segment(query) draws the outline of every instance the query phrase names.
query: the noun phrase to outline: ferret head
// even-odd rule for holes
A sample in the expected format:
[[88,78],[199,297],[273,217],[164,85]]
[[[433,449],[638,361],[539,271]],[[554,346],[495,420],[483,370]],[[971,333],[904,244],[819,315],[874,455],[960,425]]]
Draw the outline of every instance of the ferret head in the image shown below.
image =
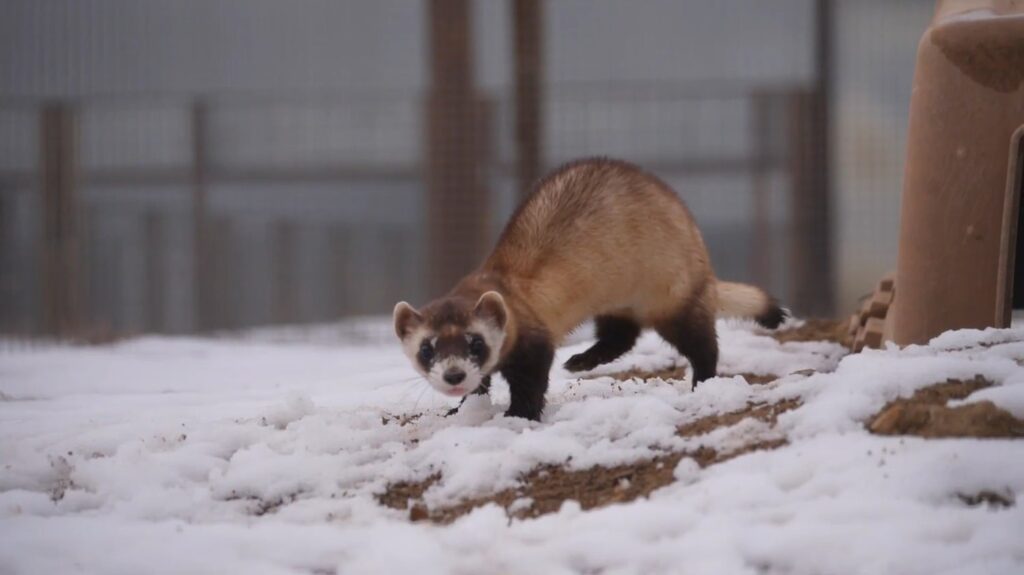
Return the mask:
[[405,302],[399,302],[394,309],[394,326],[405,352],[416,370],[422,374],[435,389],[450,397],[461,397],[473,392],[497,366],[505,338],[508,313],[503,297],[495,291],[488,291],[475,301],[459,297],[446,297],[417,310]]

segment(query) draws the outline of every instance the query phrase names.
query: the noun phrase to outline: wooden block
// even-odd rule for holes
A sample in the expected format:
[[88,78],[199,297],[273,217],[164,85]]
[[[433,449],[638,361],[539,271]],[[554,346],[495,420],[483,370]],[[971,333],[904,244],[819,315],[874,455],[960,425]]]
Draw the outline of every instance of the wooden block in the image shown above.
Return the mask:
[[880,291],[889,292],[894,291],[895,281],[895,274],[888,274],[881,279],[878,285],[878,290]]
[[864,346],[876,349],[882,347],[883,337],[883,333],[885,329],[885,323],[884,319],[878,318],[870,318],[865,326],[863,333],[863,338]]
[[880,292],[875,293],[869,302],[869,309],[868,316],[872,318],[885,318],[888,309],[893,300],[893,292]]

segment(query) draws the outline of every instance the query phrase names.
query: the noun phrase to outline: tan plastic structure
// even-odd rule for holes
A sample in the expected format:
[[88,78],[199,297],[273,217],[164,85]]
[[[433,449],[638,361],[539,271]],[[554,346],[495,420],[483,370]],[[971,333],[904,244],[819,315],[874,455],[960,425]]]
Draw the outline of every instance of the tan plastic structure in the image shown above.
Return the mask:
[[923,343],[947,329],[1009,325],[1012,308],[1020,206],[1024,108],[1024,0],[946,0],[938,3],[934,19],[919,44],[911,107],[907,160],[902,205],[895,300],[886,320],[886,335],[900,345]]
[[880,348],[887,336],[891,337],[887,330],[887,319],[894,300],[895,293],[894,276],[890,275],[882,278],[872,295],[864,300],[858,312],[851,317],[847,325],[847,331],[843,343],[854,352],[859,352],[866,348]]

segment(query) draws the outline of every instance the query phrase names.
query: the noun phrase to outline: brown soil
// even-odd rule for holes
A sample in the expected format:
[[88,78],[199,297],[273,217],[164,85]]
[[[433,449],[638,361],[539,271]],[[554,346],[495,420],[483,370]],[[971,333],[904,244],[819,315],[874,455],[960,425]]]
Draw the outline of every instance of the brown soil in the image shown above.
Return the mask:
[[[752,442],[734,451],[721,453],[705,446],[691,452],[675,452],[627,465],[570,470],[563,466],[541,466],[524,475],[517,487],[465,500],[447,507],[428,509],[423,502],[423,494],[442,478],[438,473],[422,481],[391,484],[378,499],[381,504],[391,508],[408,510],[410,520],[447,524],[478,507],[493,503],[503,508],[509,516],[519,518],[534,517],[557,511],[568,500],[576,501],[585,510],[649,496],[652,492],[673,482],[675,468],[683,457],[693,458],[700,467],[707,467],[752,451],[773,449],[785,445],[786,439],[779,438]],[[969,380],[951,380],[919,390],[909,398],[897,400],[887,405],[867,426],[872,433],[887,435],[911,434],[926,437],[1024,437],[1024,423],[987,401],[959,407],[946,407],[950,400],[965,398],[992,383],[980,377]],[[707,416],[680,426],[677,433],[681,436],[696,437],[720,428],[732,426],[747,418],[752,418],[775,426],[779,415],[802,405],[797,397],[770,404],[752,404],[738,411]],[[994,491],[984,492],[957,495],[964,504],[1006,507],[1014,504],[1013,498]],[[659,377],[665,379],[679,379],[685,373],[684,368],[675,367],[655,372],[633,370],[614,375],[619,379]]]
[[677,431],[678,435],[686,437],[693,437],[705,434],[716,429],[734,425],[744,419],[751,418],[773,425],[776,423],[778,415],[801,406],[800,399],[791,398],[772,404],[752,404],[742,410],[721,414],[710,415],[680,426]]
[[1007,508],[1016,504],[1012,493],[1000,493],[988,490],[984,490],[974,494],[969,495],[963,494],[958,494],[958,498],[965,504],[969,506],[975,506],[984,505],[996,508]]
[[440,479],[440,474],[434,474],[424,480],[416,482],[401,482],[390,484],[385,492],[377,497],[378,501],[382,504],[388,507],[398,509],[406,509],[410,500],[421,500],[424,492]]
[[868,429],[873,433],[881,435],[911,435],[928,438],[972,437],[977,438],[1003,438],[1024,437],[1024,422],[989,401],[985,401],[954,407],[946,406],[950,400],[964,399],[976,391],[992,385],[989,381],[977,376],[969,381],[951,380],[919,390],[907,399],[900,399],[889,403],[869,422]]
[[269,514],[276,513],[280,508],[295,502],[301,493],[296,492],[272,499],[266,500],[256,496],[244,495],[232,490],[229,496],[224,499],[227,501],[246,501],[249,507],[246,512],[253,516],[260,517]]
[[729,377],[733,375],[738,375],[744,379],[748,384],[755,385],[764,385],[775,381],[780,377],[776,375],[768,374],[738,373],[740,374],[719,374],[724,377]]
[[[709,448],[701,448],[692,453],[673,453],[632,464],[609,467],[597,466],[581,470],[570,470],[557,466],[542,466],[524,476],[519,487],[501,491],[491,495],[469,499],[448,507],[427,510],[422,501],[422,494],[440,478],[435,475],[421,482],[392,484],[378,499],[381,504],[397,509],[408,509],[410,521],[429,521],[442,524],[447,524],[479,507],[492,503],[502,506],[510,517],[523,518],[534,517],[558,511],[566,500],[576,501],[585,510],[646,497],[655,490],[673,482],[675,467],[683,457],[691,457],[703,468],[753,451],[774,449],[786,444],[784,439],[752,443],[727,453],[719,453]],[[512,505],[522,499],[522,504]]]
[[423,414],[421,413],[415,413],[413,414],[386,414],[381,417],[382,424],[386,425],[390,423],[395,423],[402,427],[406,425],[414,422],[420,418]]
[[848,320],[825,319],[809,319],[800,327],[777,331],[770,334],[774,338],[781,343],[796,342],[826,341],[846,345],[847,333],[849,325]]
[[[703,468],[752,451],[773,449],[786,444],[784,439],[755,441],[731,452],[721,453],[706,447],[685,453],[672,453],[631,464],[612,467],[593,467],[581,470],[571,470],[558,466],[542,466],[526,474],[515,489],[508,489],[486,496],[468,499],[448,507],[429,509],[422,502],[423,494],[441,478],[436,474],[420,482],[401,482],[390,485],[378,499],[381,504],[396,509],[408,509],[411,521],[427,520],[438,523],[448,523],[480,506],[494,503],[504,508],[510,517],[533,517],[557,511],[566,500],[577,501],[583,510],[647,497],[652,491],[674,482],[674,468],[684,456],[692,458]],[[706,417],[680,427],[678,433],[683,436],[697,436],[717,428],[732,426],[748,416],[774,425],[778,415],[801,405],[798,399],[788,399],[774,404],[755,404],[738,411]],[[512,505],[522,499],[522,504]]]
[[[674,366],[667,368],[653,371],[634,368],[620,372],[608,374],[608,376],[620,381],[624,381],[632,379],[637,379],[645,381],[652,379],[661,379],[667,381],[677,380],[675,381],[684,380],[688,371],[686,366]],[[730,374],[721,373],[720,376],[727,377],[738,375],[744,378],[749,384],[758,385],[766,384],[776,380],[779,376],[748,373]]]
[[608,376],[620,381],[624,381],[632,379],[637,379],[645,381],[652,379],[660,379],[668,381],[673,380],[684,380],[688,371],[685,366],[673,366],[671,367],[652,371],[639,369],[635,368],[610,374]]

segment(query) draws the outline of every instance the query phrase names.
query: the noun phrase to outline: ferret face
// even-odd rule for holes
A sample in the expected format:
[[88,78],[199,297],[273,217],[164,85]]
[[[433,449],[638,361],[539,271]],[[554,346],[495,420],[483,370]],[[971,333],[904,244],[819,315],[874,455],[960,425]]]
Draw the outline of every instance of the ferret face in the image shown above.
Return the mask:
[[459,298],[446,298],[435,302],[418,311],[405,302],[397,303],[394,312],[395,330],[414,368],[425,377],[432,387],[449,397],[462,397],[476,390],[486,376],[491,374],[497,365],[505,336],[505,328],[508,316],[503,297],[495,291],[485,292],[476,302]]

